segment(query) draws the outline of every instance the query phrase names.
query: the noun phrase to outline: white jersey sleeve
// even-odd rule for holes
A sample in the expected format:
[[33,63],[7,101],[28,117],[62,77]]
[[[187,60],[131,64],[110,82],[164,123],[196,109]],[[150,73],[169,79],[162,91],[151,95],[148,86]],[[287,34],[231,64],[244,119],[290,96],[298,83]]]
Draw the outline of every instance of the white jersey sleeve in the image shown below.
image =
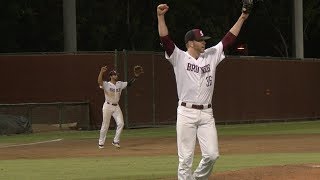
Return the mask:
[[165,52],[165,58],[175,67],[177,64],[177,60],[180,59],[181,59],[181,55],[184,54],[184,53],[185,52],[180,49],[175,45],[175,47],[173,53],[172,52],[171,56],[167,56],[169,55]]
[[128,82],[121,82],[123,81],[119,82],[121,83],[120,87],[121,85],[121,90],[126,88],[128,84]]
[[103,82],[102,86],[98,86],[102,89],[108,89],[108,84],[110,84],[106,81],[103,81]]
[[213,55],[217,58],[213,58],[216,60],[216,67],[224,58],[225,60],[225,55],[223,49],[223,45],[221,41],[216,45],[211,47],[205,50],[205,54],[206,53],[210,56],[211,54],[211,56]]

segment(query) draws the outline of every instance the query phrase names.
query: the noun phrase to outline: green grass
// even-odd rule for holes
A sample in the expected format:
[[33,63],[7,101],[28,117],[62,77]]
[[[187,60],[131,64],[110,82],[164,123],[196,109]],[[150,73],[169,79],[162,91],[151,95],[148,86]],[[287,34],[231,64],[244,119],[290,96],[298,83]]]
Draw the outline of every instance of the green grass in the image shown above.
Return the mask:
[[[12,180],[15,179],[37,180],[44,179],[58,179],[65,180],[74,179],[85,180],[108,179],[153,179],[176,176],[177,165],[178,161],[177,156],[125,156],[127,157],[79,158],[53,159],[39,159],[29,160],[25,159],[9,160],[0,160],[0,179]],[[267,154],[243,154],[221,155],[214,169],[215,172],[234,170],[262,166],[310,163],[320,163],[320,153],[271,153]],[[265,135],[294,134],[320,134],[320,121],[307,121],[305,122],[269,123],[261,124],[223,125],[217,126],[219,136]],[[13,143],[24,143],[49,140],[58,139],[97,139],[100,131],[61,131],[59,132],[37,133],[24,135],[0,136],[0,144]],[[135,129],[125,129],[121,138],[149,138],[176,137],[175,126],[170,127]],[[193,165],[196,166],[201,159],[197,153]],[[114,135],[114,131],[110,131],[107,136],[111,137]]]
[[[62,180],[77,179],[89,180],[98,179],[152,179],[168,177],[175,177],[177,166],[177,156],[153,156],[151,157],[115,157],[93,158],[80,158],[58,159],[23,160],[4,160],[0,161],[1,166],[0,171],[0,179],[5,179],[9,180],[18,179],[28,179],[32,180],[43,179],[58,179]],[[214,171],[217,172],[242,169],[260,166],[265,166],[291,164],[312,163],[320,163],[320,153],[276,153],[274,154],[232,155],[222,155],[217,162]],[[201,158],[197,155],[193,163],[195,168]]]
[[252,154],[230,155],[222,155],[218,160],[214,172],[218,172],[243,169],[257,167],[279,165],[293,164],[314,163],[320,163],[320,153],[268,153],[264,154]]
[[239,135],[271,135],[292,134],[319,134],[320,132],[320,121],[304,121],[302,122],[286,122],[270,123],[252,124],[230,125],[226,125],[218,126],[218,134],[222,136]]
[[[316,134],[320,133],[320,121],[307,121],[303,122],[291,122],[271,123],[251,124],[229,125],[218,125],[217,128],[219,136],[224,136],[257,135],[298,134]],[[64,131],[41,133],[27,134],[7,136],[0,136],[0,143],[15,143],[23,141],[24,142],[30,142],[50,140],[62,138],[65,139],[96,139],[98,135],[99,131],[97,130],[95,131]],[[147,138],[170,137],[175,137],[176,135],[175,126],[167,126],[169,127],[154,128],[132,129],[126,129],[123,131],[122,138]],[[108,137],[112,137],[114,134],[114,130],[110,130],[108,133]]]

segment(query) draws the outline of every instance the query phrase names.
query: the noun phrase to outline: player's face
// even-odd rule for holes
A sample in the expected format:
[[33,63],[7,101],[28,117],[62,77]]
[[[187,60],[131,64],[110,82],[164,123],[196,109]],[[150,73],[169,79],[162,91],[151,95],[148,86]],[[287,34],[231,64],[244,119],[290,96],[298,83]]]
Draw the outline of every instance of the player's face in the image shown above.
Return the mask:
[[117,74],[113,74],[111,77],[111,79],[118,80],[118,75]]
[[193,41],[193,48],[197,51],[201,53],[203,53],[205,49],[206,42],[203,40],[201,41]]

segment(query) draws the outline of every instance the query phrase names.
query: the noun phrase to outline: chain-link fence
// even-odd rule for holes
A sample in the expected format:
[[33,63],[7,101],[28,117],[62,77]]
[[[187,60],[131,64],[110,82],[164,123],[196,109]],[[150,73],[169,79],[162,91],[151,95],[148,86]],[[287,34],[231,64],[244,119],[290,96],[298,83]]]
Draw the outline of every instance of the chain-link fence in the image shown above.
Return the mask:
[[[8,104],[0,104],[0,115],[2,115],[0,121],[5,125],[6,117],[13,117],[26,119],[31,124],[33,132],[39,132],[59,130],[72,130],[79,129],[82,127],[89,127],[90,123],[89,112],[89,102],[55,102],[51,103],[30,103]],[[8,128],[8,125],[4,126]]]

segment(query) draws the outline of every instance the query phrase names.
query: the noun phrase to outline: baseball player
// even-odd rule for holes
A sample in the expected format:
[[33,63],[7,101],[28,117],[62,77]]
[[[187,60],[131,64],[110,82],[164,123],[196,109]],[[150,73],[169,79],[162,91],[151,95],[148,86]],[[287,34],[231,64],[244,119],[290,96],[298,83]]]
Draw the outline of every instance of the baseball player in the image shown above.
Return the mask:
[[104,144],[106,139],[107,132],[109,127],[111,115],[115,120],[117,126],[115,135],[113,140],[112,145],[120,149],[120,136],[124,126],[123,116],[122,112],[118,103],[119,102],[122,90],[129,86],[133,84],[143,71],[142,66],[134,66],[134,72],[135,76],[128,82],[118,81],[118,73],[114,70],[110,71],[109,76],[111,81],[103,81],[103,75],[107,70],[107,66],[102,67],[98,76],[98,83],[100,87],[104,90],[105,100],[102,110],[103,116],[103,121],[101,127],[99,141],[99,149],[104,148]]
[[[224,51],[233,44],[244,22],[248,17],[249,13],[242,13],[238,20],[230,30],[218,44],[212,47],[205,49],[206,42],[210,37],[204,35],[200,29],[195,29],[188,31],[185,35],[185,43],[188,51],[183,51],[177,47],[169,36],[168,29],[166,24],[164,15],[169,9],[168,4],[161,4],[157,6],[158,29],[161,42],[165,50],[165,57],[173,66],[176,79],[178,97],[179,99],[177,110],[177,121],[176,125],[178,154],[179,158],[178,173],[178,180],[208,179],[212,171],[215,162],[219,156],[217,135],[211,102],[214,88],[215,74],[217,65],[225,58]],[[202,154],[202,158],[196,170],[192,174],[192,166],[196,139],[198,139]]]

